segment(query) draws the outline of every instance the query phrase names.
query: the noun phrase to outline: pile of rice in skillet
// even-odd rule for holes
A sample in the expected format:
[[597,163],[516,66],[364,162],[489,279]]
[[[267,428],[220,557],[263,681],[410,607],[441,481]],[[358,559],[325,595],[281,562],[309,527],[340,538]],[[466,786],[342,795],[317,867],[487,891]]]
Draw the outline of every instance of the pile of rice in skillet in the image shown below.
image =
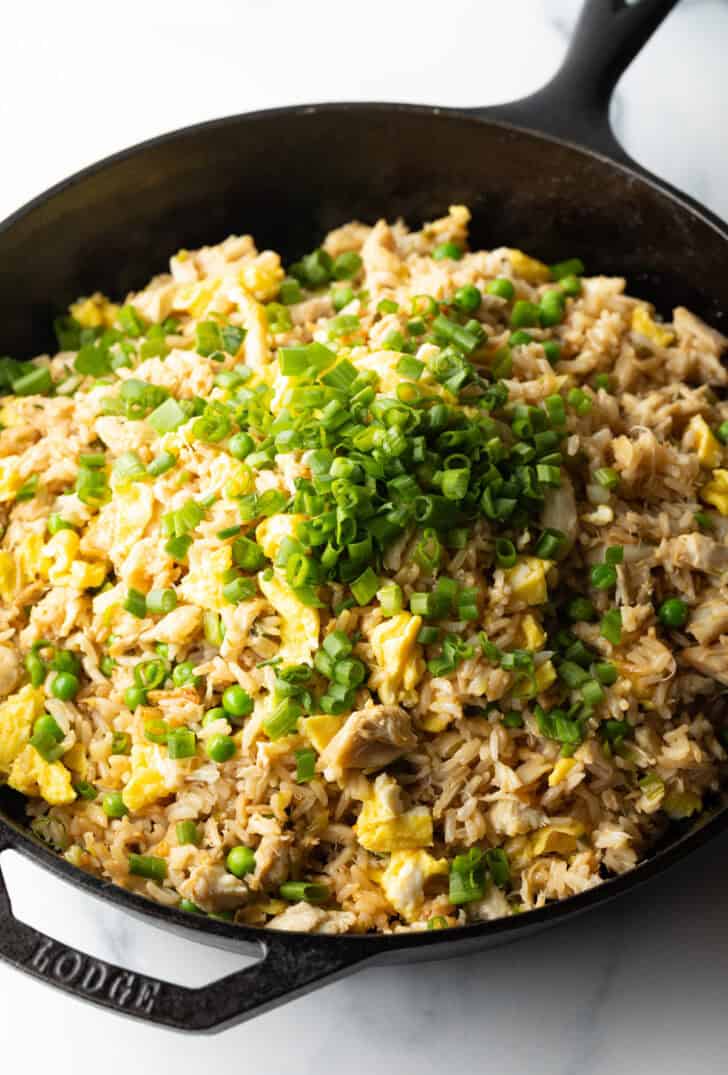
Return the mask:
[[728,742],[714,700],[728,683],[728,406],[717,397],[727,379],[720,355],[728,341],[682,307],[664,324],[646,302],[626,296],[624,278],[586,277],[579,259],[549,267],[518,250],[467,251],[468,210],[454,206],[446,217],[413,232],[400,223],[348,224],[288,270],[246,235],[172,257],[169,270],[118,307],[99,294],[80,299],[56,325],[61,353],[25,365],[1,359],[0,506],[0,780],[24,795],[34,831],[75,865],[162,903],[247,924],[333,933],[441,928],[517,913],[582,891],[635,866],[670,824],[705,810],[719,791]]

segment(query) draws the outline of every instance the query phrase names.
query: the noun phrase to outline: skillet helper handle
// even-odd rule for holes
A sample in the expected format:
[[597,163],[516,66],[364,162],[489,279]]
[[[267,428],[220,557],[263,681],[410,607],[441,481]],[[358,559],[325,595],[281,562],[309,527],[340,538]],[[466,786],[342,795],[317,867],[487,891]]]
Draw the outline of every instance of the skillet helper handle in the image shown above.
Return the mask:
[[[71,995],[117,1013],[127,1015],[148,1023],[181,1031],[214,1032],[259,1014],[337,977],[361,960],[346,945],[317,943],[317,939],[303,935],[288,939],[270,931],[260,943],[261,961],[200,988],[190,988],[132,972],[60,943],[14,917],[7,889],[0,869],[0,958],[26,973]],[[0,851],[7,847],[0,832]]]
[[610,158],[634,167],[634,163],[615,138],[609,120],[610,101],[620,77],[674,7],[676,0],[585,0],[564,60],[554,78],[535,94],[511,103],[472,110],[475,114],[487,119],[505,122],[579,144]]

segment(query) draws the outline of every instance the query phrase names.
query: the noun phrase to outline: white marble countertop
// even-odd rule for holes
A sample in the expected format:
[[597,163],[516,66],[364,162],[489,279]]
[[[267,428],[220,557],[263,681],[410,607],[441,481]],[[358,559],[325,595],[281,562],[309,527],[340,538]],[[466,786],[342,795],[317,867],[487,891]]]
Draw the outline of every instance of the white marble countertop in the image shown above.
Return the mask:
[[[213,1064],[217,1071],[253,1070],[259,1075],[308,1074],[340,1066],[350,1075],[387,1071],[425,1075],[451,1069],[551,1075],[667,1075],[724,1070],[728,1038],[725,984],[728,966],[728,841],[721,842],[630,899],[517,945],[446,963],[368,970],[214,1039],[183,1037],[124,1021],[61,996],[0,964],[0,1052],[5,1070],[64,1075],[94,1069],[113,1075],[136,1072],[187,1075]],[[438,9],[380,0],[359,7],[316,0],[208,0],[204,3],[128,0],[110,20],[93,0],[60,6],[41,0],[26,0],[3,11],[0,108],[3,166],[0,170],[0,217],[56,180],[99,157],[158,132],[214,116],[272,105],[326,99],[394,99],[468,106],[508,100],[534,89],[556,69],[578,6],[577,0],[453,0]],[[728,219],[728,155],[723,135],[728,7],[717,0],[684,0],[623,79],[614,108],[616,130],[633,156]],[[62,940],[132,969],[196,985],[231,972],[240,964],[236,957],[179,941],[82,896],[11,853],[2,858],[18,914]]]

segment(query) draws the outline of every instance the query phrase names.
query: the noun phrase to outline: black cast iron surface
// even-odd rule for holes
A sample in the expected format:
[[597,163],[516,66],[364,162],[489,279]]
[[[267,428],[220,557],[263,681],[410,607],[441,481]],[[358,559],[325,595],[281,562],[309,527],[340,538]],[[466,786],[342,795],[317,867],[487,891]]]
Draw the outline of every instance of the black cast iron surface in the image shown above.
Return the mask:
[[[291,108],[233,117],[165,135],[93,166],[47,192],[0,225],[0,351],[23,357],[51,347],[48,331],[53,316],[78,295],[99,289],[116,296],[143,285],[173,250],[221,240],[229,233],[253,232],[260,246],[272,246],[291,258],[312,247],[326,231],[356,216],[365,220],[402,215],[412,223],[438,216],[455,202],[471,206],[473,246],[520,246],[549,262],[579,253],[592,271],[628,276],[631,289],[667,312],[681,302],[724,331],[728,325],[728,231],[715,216],[631,163],[611,133],[608,104],[619,76],[677,0],[587,0],[562,70],[541,92],[514,104],[463,112],[401,105],[329,105]],[[0,787],[0,850],[13,847],[87,892],[199,941],[265,957],[259,962],[206,987],[191,989],[135,974],[65,946],[15,919],[0,873],[0,956],[41,980],[107,1008],[176,1029],[209,1032],[248,1017],[369,962],[442,958],[471,952],[523,936],[605,902],[663,873],[670,865],[728,829],[728,810],[674,834],[671,842],[630,873],[565,901],[512,918],[443,931],[364,937],[307,936],[234,926],[161,906],[78,871],[34,839],[25,828],[21,798]]]

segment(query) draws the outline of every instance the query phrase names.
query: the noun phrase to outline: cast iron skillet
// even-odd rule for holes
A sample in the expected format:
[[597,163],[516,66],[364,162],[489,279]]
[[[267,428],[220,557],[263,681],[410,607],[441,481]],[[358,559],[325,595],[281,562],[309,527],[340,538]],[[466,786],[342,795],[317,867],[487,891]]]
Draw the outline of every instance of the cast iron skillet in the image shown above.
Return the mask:
[[[144,284],[171,251],[250,231],[259,242],[293,256],[312,248],[326,231],[355,216],[365,220],[401,215],[413,222],[435,218],[456,202],[473,208],[473,246],[509,244],[551,261],[580,253],[591,270],[628,276],[631,292],[652,300],[666,313],[680,301],[724,331],[728,313],[728,230],[715,216],[631,162],[613,137],[608,120],[608,103],[618,78],[677,1],[587,0],[563,68],[540,93],[508,105],[464,111],[392,104],[334,104],[284,108],[205,123],[152,140],[88,168],[31,202],[0,226],[0,352],[29,357],[52,345],[46,331],[54,314],[77,296],[99,288],[114,296]],[[260,962],[201,989],[190,989],[133,974],[64,946],[15,919],[0,876],[0,956],[34,976],[99,1005],[171,1028],[207,1032],[240,1021],[367,963],[441,958],[475,951],[532,933],[634,889],[728,828],[728,809],[681,833],[632,872],[570,899],[513,918],[444,931],[367,937],[312,936],[239,927],[165,908],[76,870],[33,838],[24,826],[21,800],[0,788],[0,850],[14,848],[85,891],[198,941],[265,957]]]

